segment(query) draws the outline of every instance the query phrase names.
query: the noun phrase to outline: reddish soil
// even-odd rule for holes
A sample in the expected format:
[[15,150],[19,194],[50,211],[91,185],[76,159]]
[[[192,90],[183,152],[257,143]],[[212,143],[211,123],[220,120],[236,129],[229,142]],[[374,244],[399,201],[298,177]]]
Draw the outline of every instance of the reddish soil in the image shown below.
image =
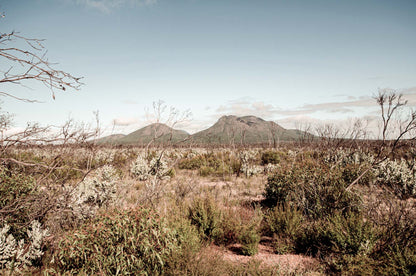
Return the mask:
[[209,248],[216,254],[221,255],[224,260],[239,264],[245,264],[252,260],[260,261],[262,265],[272,267],[278,267],[278,269],[281,273],[286,274],[297,273],[311,275],[319,275],[320,265],[318,260],[308,256],[292,254],[285,254],[281,255],[275,254],[269,240],[263,240],[259,246],[257,255],[251,256],[244,256],[239,253],[241,246],[237,244],[230,245],[225,248],[213,245]]

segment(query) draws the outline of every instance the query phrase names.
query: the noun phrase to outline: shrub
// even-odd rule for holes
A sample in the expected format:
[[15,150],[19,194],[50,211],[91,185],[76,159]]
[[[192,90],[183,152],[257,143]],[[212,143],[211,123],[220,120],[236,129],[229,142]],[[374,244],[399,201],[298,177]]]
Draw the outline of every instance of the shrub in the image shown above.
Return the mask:
[[274,234],[281,234],[293,238],[297,236],[298,230],[302,223],[304,219],[302,212],[286,203],[287,204],[277,206],[268,212],[265,217],[268,228],[269,231]]
[[28,227],[33,219],[42,219],[45,212],[45,201],[48,203],[44,192],[38,190],[34,178],[17,171],[0,166],[0,220],[1,224],[6,224],[11,227],[8,231],[18,240],[27,239]]
[[344,213],[351,212],[357,212],[360,210],[361,202],[360,196],[345,189],[349,185],[343,181],[341,170],[332,170],[324,166],[321,167],[316,164],[297,164],[295,167],[284,170],[268,177],[268,181],[265,188],[265,195],[266,201],[269,205],[273,206],[290,202],[307,216],[313,218],[321,218],[339,211]]
[[278,152],[274,151],[264,151],[261,156],[261,161],[262,165],[273,164],[278,164],[280,161],[280,156]]
[[371,206],[372,213],[370,217],[377,227],[377,236],[378,240],[371,257],[379,262],[376,268],[376,274],[393,275],[416,275],[416,219],[415,204],[410,201],[394,201],[389,198],[378,201],[376,206]]
[[274,248],[277,254],[284,254],[290,252],[294,252],[294,241],[298,235],[304,218],[301,211],[297,210],[295,207],[291,207],[290,204],[286,203],[277,206],[271,210],[267,213],[265,218],[266,222],[267,232],[273,234],[274,238]]
[[192,158],[187,158],[181,159],[178,163],[178,168],[181,169],[197,170],[198,169],[203,165],[203,157],[201,156],[197,156]]
[[[408,162],[403,159],[399,161],[387,159],[380,164],[377,168],[376,171],[378,182],[391,188],[397,195],[401,197],[416,196],[416,175],[415,166],[409,166]],[[414,163],[414,160],[411,161]]]
[[90,218],[100,207],[108,207],[109,203],[113,200],[116,192],[116,184],[118,177],[116,170],[111,165],[105,165],[95,171],[93,175],[89,176],[76,187],[72,192],[70,206],[76,216],[82,219]]
[[26,242],[23,238],[17,242],[15,238],[12,234],[8,234],[10,227],[7,223],[3,228],[0,228],[0,271],[5,268],[10,269],[10,271],[23,268],[27,266],[31,266],[42,257],[43,253],[42,248],[42,243],[44,239],[48,234],[48,229],[41,229],[41,225],[36,219],[30,223],[30,226],[27,231],[27,236],[28,238]]
[[255,151],[243,151],[239,153],[239,155],[241,164],[240,171],[247,177],[253,176],[257,174],[261,173],[264,171],[263,167],[259,166],[255,164],[257,160],[257,152]]
[[239,237],[239,241],[241,244],[241,252],[243,255],[247,255],[251,256],[256,254],[258,251],[258,245],[260,241],[261,236],[259,230],[260,224],[263,218],[263,215],[260,209],[256,209],[251,219],[243,224]]
[[280,203],[284,203],[287,200],[289,200],[289,196],[292,192],[293,188],[298,182],[297,177],[291,171],[287,171],[289,172],[276,173],[268,177],[267,182],[265,189],[265,199],[270,205],[275,206]]
[[221,221],[222,215],[221,211],[215,203],[213,199],[209,197],[205,198],[196,198],[193,202],[189,209],[189,217],[192,223],[198,228],[200,233],[202,237],[206,240],[214,241],[221,237]]
[[79,274],[130,275],[144,274],[149,275],[160,274],[164,271],[167,261],[175,250],[179,250],[181,243],[177,240],[178,232],[168,228],[166,222],[155,213],[148,209],[143,208],[123,211],[116,210],[99,215],[84,224],[78,229],[65,234],[54,252],[53,261],[59,271]]
[[147,159],[141,154],[138,155],[136,159],[132,164],[130,169],[130,173],[135,177],[142,181],[148,180],[149,176],[153,176],[159,179],[164,178],[162,177],[170,176],[172,172],[168,166],[167,162],[161,153],[160,155],[153,153]]
[[372,224],[364,219],[361,214],[353,213],[349,213],[345,215],[335,214],[327,219],[323,219],[312,223],[305,227],[296,239],[296,251],[300,253],[308,253],[320,257],[325,260],[333,272],[341,272],[341,270],[348,270],[348,266],[355,265],[359,262],[360,258],[368,259],[377,240],[375,231]]

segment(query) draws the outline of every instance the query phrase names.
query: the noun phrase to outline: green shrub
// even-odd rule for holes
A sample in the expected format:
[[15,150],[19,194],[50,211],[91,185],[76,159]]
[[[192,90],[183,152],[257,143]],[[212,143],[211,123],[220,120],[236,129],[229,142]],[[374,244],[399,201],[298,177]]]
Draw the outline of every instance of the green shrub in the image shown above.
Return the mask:
[[378,231],[378,241],[372,254],[372,258],[379,261],[377,268],[377,274],[392,275],[416,275],[416,218],[415,205],[409,201],[394,202],[388,198],[387,207],[385,199],[379,203],[380,205],[374,208],[374,214],[370,217],[376,224]]
[[258,245],[260,241],[261,236],[259,230],[260,224],[263,218],[263,215],[260,209],[256,209],[253,215],[249,221],[245,222],[242,226],[241,233],[239,237],[239,241],[241,244],[241,252],[243,255],[254,256],[258,251]]
[[295,248],[294,241],[299,234],[299,231],[304,220],[304,218],[301,211],[300,211],[286,203],[286,204],[277,206],[269,211],[265,216],[267,232],[273,234],[274,240],[274,248],[276,253],[280,254],[293,253]]
[[205,176],[213,175],[215,171],[216,170],[212,167],[206,166],[202,166],[199,170],[199,171],[200,176],[207,177]]
[[296,239],[296,251],[299,253],[308,253],[321,258],[325,260],[333,272],[340,272],[349,269],[349,265],[357,265],[361,258],[367,259],[370,255],[374,247],[377,240],[375,230],[370,222],[366,221],[361,214],[353,213],[349,213],[345,215],[336,214],[328,218],[313,222],[304,227]]
[[221,229],[220,233],[223,235],[217,239],[220,244],[227,245],[239,242],[239,238],[242,231],[243,225],[244,224],[241,212],[242,209],[228,208],[222,212],[223,213],[220,225]]
[[289,200],[289,196],[293,190],[293,188],[298,182],[297,178],[292,172],[288,171],[289,172],[277,173],[272,175],[268,177],[267,182],[265,189],[265,198],[267,202],[270,206],[275,206],[280,203],[283,203],[287,200]]
[[306,215],[311,218],[322,218],[340,211],[344,213],[351,212],[359,212],[361,205],[361,199],[358,194],[345,190],[348,185],[342,178],[342,171],[338,170],[332,170],[328,167],[317,164],[300,163],[292,168],[288,168],[277,173],[269,177],[265,189],[265,194],[266,201],[269,205],[274,206],[288,202],[300,210]]
[[233,158],[232,160],[231,158],[231,166],[232,172],[238,176],[240,175],[242,164],[240,160],[238,159]]
[[280,161],[280,155],[278,152],[274,151],[264,151],[261,156],[261,161],[262,165],[273,164],[278,164]]
[[252,256],[258,253],[258,245],[260,241],[260,235],[258,231],[255,227],[248,227],[243,230],[243,231],[240,236],[240,241],[242,246],[241,249],[241,253],[244,255]]
[[193,224],[198,228],[201,235],[205,240],[214,241],[222,237],[221,221],[222,215],[221,211],[211,197],[205,198],[197,198],[194,200],[189,208],[189,218]]
[[26,175],[16,170],[17,171],[10,170],[4,167],[0,167],[0,210],[3,210],[0,214],[0,227],[7,223],[10,227],[10,232],[17,240],[26,239],[27,235],[28,226],[31,221],[37,218],[35,216],[43,209],[42,202],[43,197],[36,187],[33,177]]
[[[349,184],[356,180],[356,179],[369,167],[356,164],[348,164],[339,169],[342,171],[342,178],[345,183]],[[368,170],[361,178],[359,181],[360,184],[365,185],[373,184],[376,180],[376,177],[373,171],[374,170]]]
[[166,222],[151,210],[145,208],[122,211],[113,211],[98,215],[94,218],[82,225],[79,229],[69,232],[64,235],[55,251],[53,259],[59,271],[79,274],[130,275],[144,274],[149,275],[161,274],[164,270],[167,261],[174,251],[179,250],[180,246],[177,237],[177,232],[168,228]]
[[0,167],[0,209],[10,204],[15,202],[17,200],[33,194],[35,190],[35,183],[33,178],[29,176],[22,174],[18,172],[14,172],[4,167]]
[[202,156],[197,156],[195,157],[190,159],[186,158],[182,159],[178,162],[178,168],[181,169],[196,170],[200,168],[204,164]]

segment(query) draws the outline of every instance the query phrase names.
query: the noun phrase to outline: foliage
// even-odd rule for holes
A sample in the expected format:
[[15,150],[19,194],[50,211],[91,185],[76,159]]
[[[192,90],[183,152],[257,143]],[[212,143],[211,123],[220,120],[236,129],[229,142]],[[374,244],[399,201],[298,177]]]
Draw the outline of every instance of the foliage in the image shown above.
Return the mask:
[[221,211],[210,196],[206,198],[196,198],[193,202],[189,209],[189,217],[193,225],[196,225],[199,230],[202,237],[206,240],[215,240],[221,237],[221,221],[222,215]]
[[263,215],[260,209],[256,209],[251,219],[246,222],[242,227],[241,232],[239,236],[239,241],[241,244],[241,251],[243,255],[247,255],[251,256],[255,255],[258,251],[258,245],[261,238],[259,230],[263,217]]
[[121,211],[114,210],[103,214],[99,214],[76,230],[64,235],[54,253],[53,260],[59,270],[74,273],[118,275],[135,275],[140,274],[149,275],[162,274],[172,253],[180,248],[181,244],[178,240],[178,232],[167,227],[166,222],[151,210],[143,208]]
[[[322,258],[326,260],[332,270],[336,272],[347,269],[349,265],[356,265],[356,263],[346,263],[347,260],[353,260],[357,261],[361,258],[367,258],[371,253],[376,242],[376,234],[372,224],[364,219],[361,214],[351,213],[344,215],[338,213],[326,219],[322,219],[311,223],[305,226],[296,239],[296,251],[300,253],[308,253]],[[351,258],[346,258],[347,254]]]
[[44,239],[48,234],[48,229],[41,229],[41,224],[35,220],[30,223],[30,226],[27,231],[28,240],[25,242],[24,238],[17,242],[15,238],[12,234],[7,234],[11,227],[6,223],[0,230],[0,270],[6,268],[12,271],[15,269],[19,269],[32,265],[41,258],[44,253],[42,250],[42,243]]
[[281,158],[280,157],[280,153],[275,151],[263,151],[261,155],[261,161],[262,165],[273,164],[275,164],[274,165],[279,163]]
[[356,194],[345,189],[349,185],[342,179],[342,171],[338,170],[331,170],[327,167],[314,164],[303,163],[276,173],[269,177],[265,189],[265,196],[268,203],[273,206],[287,202],[291,202],[294,206],[303,212],[306,216],[316,218],[324,217],[339,211],[345,212],[355,212],[359,211],[361,204],[361,198]]
[[401,197],[416,196],[416,173],[415,160],[413,159],[407,161],[403,159],[399,160],[393,160],[387,159],[380,164],[376,169],[377,179],[380,184],[385,185],[391,188],[395,193],[397,195]]
[[283,254],[290,252],[294,252],[294,245],[293,241],[298,237],[304,218],[302,212],[293,207],[292,208],[288,202],[283,205],[279,205],[275,207],[268,212],[265,217],[266,222],[267,232],[273,234],[275,238],[274,245],[276,253]]
[[223,176],[232,174],[236,169],[232,166],[237,164],[235,164],[235,159],[233,159],[229,152],[209,152],[211,153],[195,154],[189,155],[185,158],[181,159],[178,164],[178,168],[180,169],[199,170],[200,176]]
[[247,177],[253,176],[263,172],[264,171],[263,167],[255,164],[256,159],[257,161],[257,156],[258,152],[256,151],[241,151],[239,154],[241,164],[240,171]]
[[372,211],[369,215],[377,230],[377,243],[371,255],[373,259],[378,260],[378,264],[375,268],[376,274],[393,275],[415,275],[416,271],[416,221],[415,204],[408,201],[402,201],[386,200],[381,197],[376,204],[370,206]]
[[71,196],[70,208],[72,209],[75,215],[83,219],[93,216],[99,207],[108,207],[110,203],[114,198],[116,190],[115,186],[118,179],[117,171],[111,165],[106,165],[96,170],[93,175],[87,177],[72,191]]
[[34,178],[23,173],[17,169],[8,169],[2,166],[0,169],[0,221],[10,226],[10,232],[15,238],[19,240],[27,238],[28,228],[32,220],[39,219],[43,215],[45,207],[43,203],[44,197],[44,193],[37,188]]

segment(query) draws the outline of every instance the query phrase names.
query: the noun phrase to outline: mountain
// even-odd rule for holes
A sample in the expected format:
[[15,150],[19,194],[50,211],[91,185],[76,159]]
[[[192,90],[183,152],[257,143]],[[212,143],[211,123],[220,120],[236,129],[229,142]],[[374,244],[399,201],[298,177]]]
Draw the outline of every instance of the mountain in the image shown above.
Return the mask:
[[239,117],[231,115],[221,117],[214,125],[207,129],[199,132],[191,136],[189,140],[194,143],[199,144],[262,144],[264,143],[273,144],[279,141],[292,141],[300,138],[307,133],[297,130],[289,130],[284,128],[272,121],[266,121],[258,117],[252,116],[247,116]]
[[159,123],[155,123],[142,128],[120,138],[115,141],[114,140],[114,144],[140,144],[142,145],[147,144],[155,138],[155,143],[166,143],[170,141],[174,143],[181,141],[189,137],[188,133],[182,130],[177,130],[170,127],[164,124]]
[[311,134],[302,131],[286,129],[271,121],[266,121],[258,117],[252,116],[247,116],[239,117],[230,115],[221,117],[214,125],[207,129],[191,135],[184,131],[174,129],[164,124],[158,123],[144,127],[127,135],[117,134],[112,135],[96,140],[97,143],[104,143],[116,145],[146,145],[156,137],[155,144],[165,143],[169,142],[176,143],[183,141],[187,144],[192,143],[201,145],[220,144],[268,144],[273,145],[280,141],[292,141],[307,137],[312,138]]
[[106,136],[95,140],[95,143],[100,144],[114,144],[120,139],[126,136],[127,135],[121,134],[111,134],[113,135]]

